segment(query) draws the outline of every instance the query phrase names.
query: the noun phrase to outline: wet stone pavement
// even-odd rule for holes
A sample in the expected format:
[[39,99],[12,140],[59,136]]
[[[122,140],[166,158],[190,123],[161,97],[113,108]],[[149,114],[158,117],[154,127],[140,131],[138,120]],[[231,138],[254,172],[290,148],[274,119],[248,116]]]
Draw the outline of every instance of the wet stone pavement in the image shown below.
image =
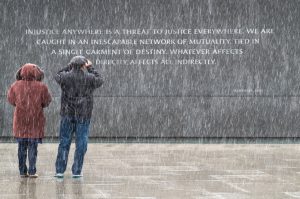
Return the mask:
[[71,199],[75,198],[82,199],[89,198],[93,199],[112,198],[153,199],[243,199],[253,198],[258,199],[300,198],[300,147],[296,144],[175,144],[89,144],[83,171],[84,178],[79,179],[72,179],[70,169],[73,157],[74,143],[70,152],[68,168],[63,179],[57,179],[53,177],[55,171],[54,166],[57,148],[57,144],[50,144],[46,143],[39,146],[37,167],[39,178],[35,179],[20,178],[18,174],[17,161],[17,145],[2,143],[0,147],[0,166],[1,170],[0,185],[0,199],[28,198],[47,199]]

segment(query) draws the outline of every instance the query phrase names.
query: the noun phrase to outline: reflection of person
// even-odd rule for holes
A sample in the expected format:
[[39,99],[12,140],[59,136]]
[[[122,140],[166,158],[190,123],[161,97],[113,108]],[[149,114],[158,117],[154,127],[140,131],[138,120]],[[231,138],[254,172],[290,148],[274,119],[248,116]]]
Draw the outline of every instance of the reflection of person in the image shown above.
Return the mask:
[[92,114],[93,104],[93,91],[103,84],[103,80],[98,72],[92,67],[92,63],[83,56],[74,56],[67,67],[59,71],[55,77],[55,79],[60,86],[62,91],[61,100],[61,108],[60,115],[61,113],[60,131],[59,135],[60,141],[56,162],[56,173],[55,177],[62,178],[67,166],[68,156],[72,138],[72,134],[75,133],[75,139],[76,148],[74,156],[74,162],[72,168],[72,173],[74,178],[81,177],[81,172],[87,147],[90,119]]
[[62,179],[57,179],[55,183],[56,193],[56,198],[59,199],[65,198],[66,190],[66,181]]
[[73,180],[72,183],[72,194],[76,196],[75,198],[81,199],[84,198],[83,195],[82,190],[82,186],[84,186],[84,181],[81,179],[76,179],[78,180]]
[[[38,177],[36,170],[37,148],[39,142],[40,144],[44,135],[45,118],[43,112],[43,108],[47,107],[51,102],[51,98],[47,86],[40,81],[43,79],[43,73],[36,64],[26,64],[18,70],[16,77],[17,81],[12,84],[9,89],[7,98],[8,98],[9,103],[15,106],[13,122],[13,132],[18,144],[19,173],[21,177]],[[29,168],[27,170],[26,162],[27,154],[28,152]]]
[[37,199],[36,192],[36,182],[35,180],[31,180],[26,178],[21,178],[23,179],[20,179],[18,190],[18,195],[20,199],[28,198],[33,199]]

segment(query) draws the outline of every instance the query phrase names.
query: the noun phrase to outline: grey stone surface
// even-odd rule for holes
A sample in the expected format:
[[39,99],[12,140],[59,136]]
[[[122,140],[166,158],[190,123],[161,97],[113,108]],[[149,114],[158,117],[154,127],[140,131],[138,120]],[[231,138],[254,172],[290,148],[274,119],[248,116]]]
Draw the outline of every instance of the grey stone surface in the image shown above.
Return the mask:
[[[208,136],[251,137],[256,136],[273,137],[298,136],[299,105],[298,101],[300,82],[299,66],[300,62],[299,55],[300,44],[299,39],[299,14],[300,5],[297,0],[284,1],[258,0],[210,0],[204,1],[188,0],[120,1],[116,0],[106,1],[45,1],[37,3],[32,0],[22,1],[0,1],[1,16],[0,21],[1,32],[0,37],[0,87],[0,99],[4,100],[8,86],[13,82],[15,72],[23,63],[32,62],[38,64],[45,70],[45,81],[55,99],[46,113],[48,118],[47,131],[52,136],[57,135],[57,128],[59,121],[59,88],[52,78],[58,70],[67,64],[71,56],[61,56],[49,55],[50,47],[43,47],[35,45],[36,36],[25,35],[25,28],[38,28],[61,29],[68,28],[79,29],[88,28],[95,29],[174,28],[274,28],[274,34],[259,36],[261,43],[256,46],[244,46],[246,53],[242,56],[217,56],[217,65],[175,65],[165,66],[161,65],[105,66],[96,66],[106,79],[104,86],[95,92],[96,102],[92,126],[92,136],[149,137],[197,137]],[[11,125],[11,109],[1,101],[1,135],[9,135],[8,130]],[[89,56],[92,61],[98,59],[122,59],[124,55],[110,56]],[[132,56],[133,59],[150,58],[162,58],[156,55]],[[165,58],[193,58],[193,56],[172,56],[166,55]],[[80,45],[71,46],[65,45],[64,48],[81,48]],[[131,35],[124,38],[137,38],[144,37]],[[39,38],[49,38],[58,36],[39,36]],[[164,36],[164,38],[174,38],[174,36]],[[79,35],[75,38],[88,37]],[[99,36],[103,39],[110,36]],[[96,36],[88,36],[92,38],[99,38]],[[150,45],[146,48],[154,47]]]
[[8,120],[6,123],[6,116],[5,118],[6,112],[5,104],[6,106],[6,104],[4,100],[1,99],[3,99],[1,96],[0,100],[1,98],[0,103],[0,130],[1,130],[0,134],[1,136],[9,134],[5,132],[10,128],[8,126],[7,128]]
[[[91,126],[90,137],[153,137],[157,138],[162,137],[261,137],[299,137],[300,121],[300,103],[297,97],[268,98],[260,97],[190,97],[186,98],[168,97],[96,97]],[[59,118],[60,97],[55,97],[49,107],[45,109],[45,114],[47,119],[46,132],[46,137],[58,136],[59,124]],[[1,122],[2,136],[10,136],[12,125],[12,114],[13,108],[8,103],[4,103],[3,113],[4,118]]]
[[297,97],[283,97],[279,98],[257,97],[241,97],[237,98],[233,97],[221,97],[219,98],[202,98],[200,101],[199,98],[189,98],[185,104],[186,122],[184,130],[184,135],[193,137],[201,134],[204,137],[236,137],[238,134],[238,137],[299,137],[299,122],[300,116],[299,111],[299,101]]
[[300,185],[299,180],[300,169],[299,152],[299,147],[294,144],[279,145],[273,144],[250,144],[246,145],[228,144],[211,145],[191,144],[89,144],[83,168],[83,179],[71,179],[71,166],[73,162],[74,143],[71,148],[68,165],[64,179],[57,179],[53,177],[55,171],[54,167],[58,144],[43,144],[38,146],[37,172],[40,176],[36,179],[20,178],[18,174],[17,149],[17,144],[2,144],[0,146],[0,165],[1,169],[0,184],[0,197],[4,199],[27,198],[42,198],[46,199],[59,198],[98,199],[113,198],[166,199],[212,199],[216,198],[233,199],[266,199],[299,198]]

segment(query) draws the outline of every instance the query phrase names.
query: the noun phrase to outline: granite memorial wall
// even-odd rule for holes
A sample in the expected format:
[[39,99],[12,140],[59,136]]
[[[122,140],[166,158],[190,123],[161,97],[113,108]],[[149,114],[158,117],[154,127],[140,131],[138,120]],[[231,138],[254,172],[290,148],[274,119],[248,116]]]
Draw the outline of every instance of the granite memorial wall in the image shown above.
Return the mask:
[[12,121],[13,107],[6,101],[6,93],[9,85],[13,83],[16,70],[25,63],[34,63],[42,67],[45,72],[44,82],[48,85],[53,98],[51,105],[45,111],[47,119],[46,137],[54,137],[58,136],[60,99],[60,88],[53,78],[57,71],[66,65],[73,56],[80,54],[90,59],[97,70],[101,72],[105,80],[103,87],[95,91],[94,107],[91,128],[91,137],[247,137],[298,137],[300,133],[300,22],[300,2],[296,0],[121,0],[48,0],[43,1],[25,0],[0,0],[0,23],[1,31],[0,56],[1,60],[0,73],[0,137],[8,137],[12,135]]

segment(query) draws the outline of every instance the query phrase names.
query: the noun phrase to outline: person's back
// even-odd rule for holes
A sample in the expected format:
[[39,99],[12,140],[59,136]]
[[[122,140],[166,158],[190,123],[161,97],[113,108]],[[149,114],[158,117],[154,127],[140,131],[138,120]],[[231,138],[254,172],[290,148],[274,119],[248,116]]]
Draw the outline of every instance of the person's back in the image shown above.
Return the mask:
[[43,112],[43,108],[47,107],[51,101],[51,98],[47,87],[44,83],[35,80],[39,75],[37,69],[35,72],[34,65],[27,64],[22,67],[22,79],[17,81],[12,84],[8,92],[8,100],[14,107],[15,105],[13,131],[15,137],[23,138],[43,138],[44,132],[45,118]]
[[[38,143],[41,143],[44,136],[45,116],[44,118],[43,109],[49,105],[51,101],[51,97],[47,87],[41,80],[44,73],[34,64],[26,64],[19,69],[16,77],[17,81],[10,86],[7,96],[9,103],[15,106],[13,122],[13,132],[14,136],[18,142],[18,149],[19,167],[20,175],[23,177],[37,177],[36,170],[36,160]],[[29,168],[27,170],[26,162],[27,152],[28,150]]]
[[60,84],[62,90],[61,103],[61,115],[74,116],[81,119],[87,119],[91,118],[92,111],[93,107],[93,93],[96,88],[100,87],[103,83],[103,79],[101,78],[99,73],[95,71],[92,67],[88,67],[86,73],[80,67],[81,61],[76,64],[71,64],[66,68],[60,71],[55,77],[56,81]]
[[11,87],[11,91],[9,97],[10,101],[15,104],[15,119],[16,123],[13,129],[16,137],[27,137],[26,133],[30,132],[33,134],[29,136],[31,137],[38,138],[43,137],[44,131],[45,118],[43,112],[43,108],[47,106],[50,101],[48,96],[46,96],[48,92],[46,86],[42,82],[34,81],[21,80],[14,83]]
[[83,164],[84,156],[87,150],[88,137],[89,131],[90,119],[92,114],[93,104],[93,91],[103,84],[103,80],[98,72],[91,66],[91,62],[82,56],[74,56],[71,60],[68,66],[57,73],[55,79],[60,86],[62,91],[61,102],[61,108],[60,115],[61,113],[60,134],[59,132],[60,142],[55,166],[56,166],[56,177],[62,178],[67,166],[68,155],[73,134],[74,132],[76,134],[75,138],[76,147],[72,169],[73,177],[82,177],[81,172]]

